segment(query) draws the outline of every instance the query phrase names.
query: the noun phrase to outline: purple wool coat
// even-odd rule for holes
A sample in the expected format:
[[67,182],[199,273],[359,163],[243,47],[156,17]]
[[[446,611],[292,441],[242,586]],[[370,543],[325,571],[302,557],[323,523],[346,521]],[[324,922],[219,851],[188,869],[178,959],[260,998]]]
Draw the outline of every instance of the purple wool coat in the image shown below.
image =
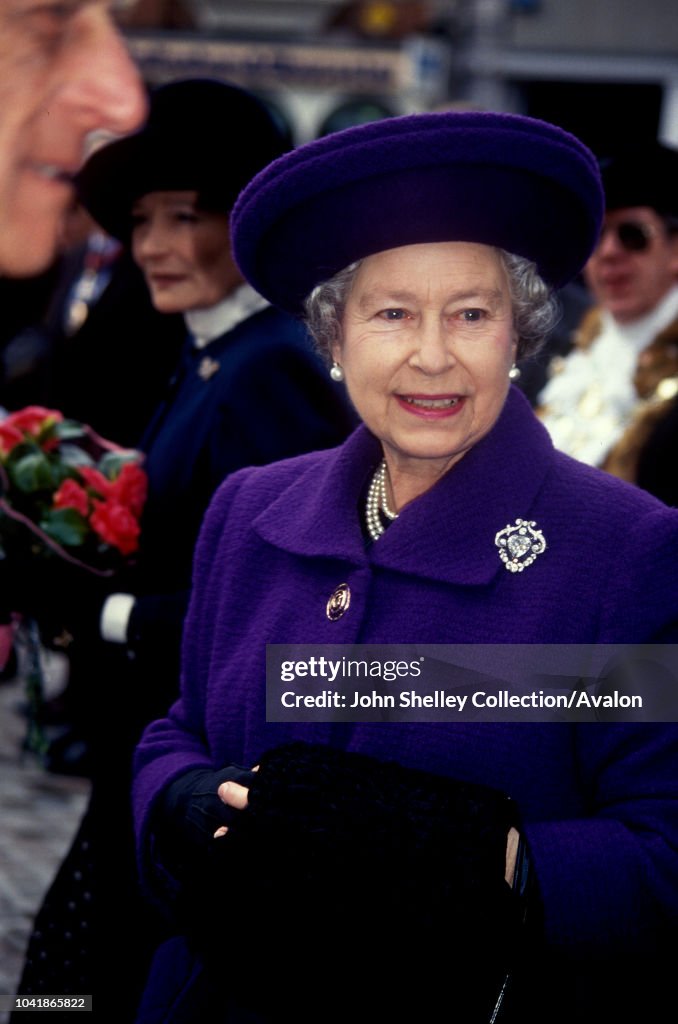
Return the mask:
[[[403,512],[377,543],[366,546],[361,530],[362,494],[382,455],[379,443],[361,426],[341,447],[233,474],[218,491],[207,514],[195,558],[193,595],[184,635],[182,695],[165,718],[148,726],[136,753],[134,799],[141,864],[149,859],[149,814],[158,795],[171,780],[190,768],[256,763],[264,750],[292,738],[329,743],[502,789],[518,801],[543,902],[544,948],[599,977],[590,964],[644,955],[676,934],[678,918],[678,726],[657,724],[436,722],[364,723],[337,728],[325,723],[279,724],[265,722],[265,644],[270,643],[503,643],[629,643],[678,641],[678,514],[647,494],[557,452],[523,396],[513,387],[497,424],[444,478]],[[495,533],[518,518],[537,521],[548,547],[524,572],[507,572],[494,545]],[[350,585],[351,607],[335,622],[326,617],[327,600],[340,582]]]

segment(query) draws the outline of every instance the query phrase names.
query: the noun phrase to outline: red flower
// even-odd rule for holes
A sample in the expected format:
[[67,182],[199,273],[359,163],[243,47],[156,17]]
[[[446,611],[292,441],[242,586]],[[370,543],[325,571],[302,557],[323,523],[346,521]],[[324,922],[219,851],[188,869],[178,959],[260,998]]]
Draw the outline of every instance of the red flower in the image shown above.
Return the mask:
[[94,500],[95,508],[90,518],[90,524],[99,537],[108,544],[116,548],[124,555],[129,555],[138,549],[138,540],[140,533],[140,528],[137,520],[129,508],[113,500],[109,500],[105,502]]
[[[42,431],[54,424],[63,420],[63,414],[57,410],[52,410],[39,406],[29,406],[8,415],[0,424],[0,451],[4,455],[9,454],[15,445],[23,441],[25,437],[38,437]],[[58,445],[58,438],[52,438],[43,445],[46,451]]]
[[141,515],[147,495],[147,475],[139,466],[133,463],[125,463],[113,485],[112,495],[115,500],[128,507],[137,518]]
[[72,508],[79,512],[83,517],[87,517],[89,510],[89,500],[86,492],[81,485],[74,480],[70,478],[64,481],[53,497],[53,506],[56,508]]
[[0,453],[3,457],[9,455],[13,448],[18,444],[24,440],[24,434],[18,429],[6,420],[0,423]]
[[[55,554],[94,573],[112,574],[122,567],[121,560],[139,550],[140,520],[146,498],[147,476],[139,464],[143,459],[142,453],[124,449],[97,435],[88,425],[65,420],[62,412],[39,406],[29,406],[0,419],[0,483],[2,510],[0,517],[0,547],[22,558]],[[46,503],[45,490],[50,496]]]
[[26,433],[37,436],[46,425],[62,421],[64,416],[57,410],[52,410],[39,406],[28,406],[22,409],[10,414],[5,421],[12,424]]
[[114,492],[113,483],[99,470],[93,467],[87,466],[81,466],[77,468],[79,473],[89,487],[98,495],[104,498],[112,496]]

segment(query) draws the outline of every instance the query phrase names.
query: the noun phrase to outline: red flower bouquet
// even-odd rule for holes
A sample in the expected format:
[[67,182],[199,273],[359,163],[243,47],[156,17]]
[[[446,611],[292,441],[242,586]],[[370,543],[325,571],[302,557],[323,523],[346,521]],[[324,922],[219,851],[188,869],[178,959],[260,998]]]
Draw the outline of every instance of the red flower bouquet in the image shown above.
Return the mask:
[[125,564],[138,548],[140,529],[139,522],[146,496],[147,478],[141,466],[143,455],[136,451],[125,450],[98,436],[86,425],[65,419],[60,412],[30,405],[0,420],[0,558],[57,556],[98,575],[111,575]]
[[122,449],[97,435],[89,426],[67,419],[58,411],[31,405],[0,419],[0,642],[0,655],[8,656],[8,646],[13,637],[24,650],[24,666],[29,708],[28,733],[23,747],[41,756],[47,744],[38,718],[43,699],[40,628],[44,625],[45,601],[57,616],[69,592],[89,593],[82,585],[86,576],[101,578],[100,585],[130,564],[139,545],[140,519],[146,497],[147,483],[140,452]]

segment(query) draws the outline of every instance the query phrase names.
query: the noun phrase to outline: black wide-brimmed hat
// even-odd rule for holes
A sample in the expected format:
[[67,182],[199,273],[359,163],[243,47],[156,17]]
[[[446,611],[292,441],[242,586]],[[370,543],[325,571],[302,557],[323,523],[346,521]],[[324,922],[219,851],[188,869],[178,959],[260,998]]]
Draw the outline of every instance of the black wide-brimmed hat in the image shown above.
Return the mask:
[[641,144],[628,145],[601,159],[600,163],[607,210],[635,207],[651,207],[661,216],[678,217],[678,151],[659,142],[646,142]]
[[291,147],[288,137],[261,101],[243,88],[212,79],[185,79],[161,86],[151,93],[149,115],[144,127],[135,133],[105,146],[93,154],[75,180],[80,199],[97,222],[114,237],[128,242],[132,228],[131,211],[136,199],[152,191],[197,190],[202,209],[229,213],[241,189],[258,171]]
[[253,179],[236,202],[230,221],[234,254],[242,273],[261,294],[280,307],[297,313],[313,287],[358,259],[391,248],[424,242],[465,241],[496,246],[534,261],[544,280],[557,287],[572,279],[585,264],[598,238],[603,212],[603,195],[596,158],[578,139],[552,124],[513,114],[456,111],[407,115],[365,124],[310,142],[281,157]]

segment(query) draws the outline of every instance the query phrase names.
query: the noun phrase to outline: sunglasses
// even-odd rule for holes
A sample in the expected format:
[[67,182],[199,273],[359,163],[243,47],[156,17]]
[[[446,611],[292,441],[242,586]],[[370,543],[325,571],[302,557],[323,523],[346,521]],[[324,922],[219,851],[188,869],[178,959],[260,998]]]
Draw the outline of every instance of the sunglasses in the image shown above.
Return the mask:
[[620,222],[616,224],[604,226],[601,233],[599,244],[608,232],[614,232],[619,243],[625,251],[634,253],[646,251],[656,234],[656,228],[652,225],[639,221],[629,221]]

